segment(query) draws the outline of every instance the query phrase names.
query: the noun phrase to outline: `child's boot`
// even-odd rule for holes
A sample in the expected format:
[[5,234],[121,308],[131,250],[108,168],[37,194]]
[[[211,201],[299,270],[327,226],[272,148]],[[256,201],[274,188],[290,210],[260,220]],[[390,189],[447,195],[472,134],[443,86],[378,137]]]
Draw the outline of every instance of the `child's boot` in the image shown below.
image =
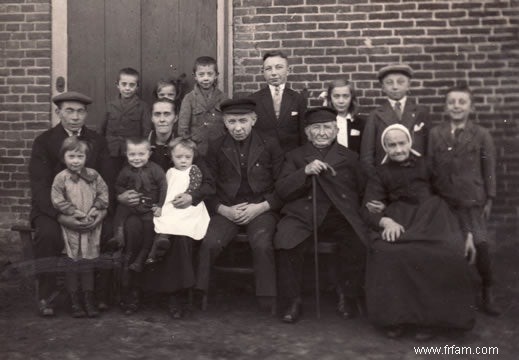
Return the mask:
[[124,235],[124,231],[122,228],[118,229],[117,229],[113,237],[108,240],[106,244],[107,251],[112,252],[116,251],[120,249],[124,248],[124,242],[125,244]]
[[86,291],[84,292],[85,304],[86,312],[88,317],[90,318],[94,318],[99,316],[99,313],[96,307],[94,299],[94,295],[92,291]]
[[86,316],[87,315],[83,309],[82,305],[80,301],[79,294],[77,291],[70,293],[70,296],[72,308],[72,317],[77,318],[82,318]]
[[499,309],[495,303],[494,295],[491,287],[483,287],[482,290],[482,309],[485,314],[492,316],[499,316],[501,313],[500,309]]
[[140,273],[143,269],[143,265],[146,259],[147,253],[147,251],[143,250],[141,250],[133,262],[133,263],[128,266],[128,269],[132,271]]

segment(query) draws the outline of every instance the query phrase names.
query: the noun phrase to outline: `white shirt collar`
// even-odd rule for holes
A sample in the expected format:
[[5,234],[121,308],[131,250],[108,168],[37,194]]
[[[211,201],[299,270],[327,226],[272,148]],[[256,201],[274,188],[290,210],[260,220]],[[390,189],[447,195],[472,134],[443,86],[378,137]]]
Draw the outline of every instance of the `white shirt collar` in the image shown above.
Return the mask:
[[355,120],[353,116],[352,117],[351,113],[347,113],[347,114],[348,115],[344,116],[338,114],[337,117],[337,119],[342,119],[349,120],[353,123]]
[[[276,87],[272,85],[268,85],[270,89],[271,94],[274,95]],[[283,93],[286,84],[280,84],[278,87],[281,93]]]
[[[407,98],[407,96],[405,96],[401,99],[397,101],[400,103],[402,111],[405,107],[406,102]],[[390,99],[388,97],[388,101],[390,102],[392,108],[396,107],[395,106],[396,100]]]
[[[68,135],[68,136],[72,136],[74,135],[72,131],[69,130],[64,128],[64,129]],[[82,131],[82,129],[81,127],[78,131],[77,136],[80,136]]]

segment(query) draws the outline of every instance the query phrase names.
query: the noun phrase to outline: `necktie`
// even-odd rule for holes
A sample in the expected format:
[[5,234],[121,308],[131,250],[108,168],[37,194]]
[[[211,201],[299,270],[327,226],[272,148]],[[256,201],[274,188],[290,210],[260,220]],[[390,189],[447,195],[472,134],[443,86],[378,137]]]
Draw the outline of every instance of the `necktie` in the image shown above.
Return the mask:
[[79,134],[79,131],[75,130],[77,131],[72,131],[72,136],[76,136],[76,138]]
[[394,106],[394,110],[396,114],[398,119],[401,120],[402,118],[402,114],[401,103],[398,101],[396,101]]
[[275,86],[273,101],[275,113],[277,118],[279,118],[281,105],[281,92],[279,86]]

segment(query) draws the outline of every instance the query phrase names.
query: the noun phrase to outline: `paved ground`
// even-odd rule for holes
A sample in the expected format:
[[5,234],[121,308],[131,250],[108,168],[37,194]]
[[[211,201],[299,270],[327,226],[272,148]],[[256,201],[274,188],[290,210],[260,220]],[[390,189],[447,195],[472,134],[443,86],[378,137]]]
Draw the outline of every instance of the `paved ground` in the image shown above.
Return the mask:
[[[197,313],[189,320],[174,321],[167,316],[164,307],[150,301],[142,311],[128,318],[115,309],[96,319],[72,319],[63,308],[55,319],[45,321],[35,315],[30,287],[18,277],[0,281],[0,359],[358,359],[424,359],[429,357],[444,359],[515,359],[519,358],[519,267],[518,263],[519,251],[514,247],[507,247],[500,250],[496,256],[496,266],[500,284],[497,298],[505,313],[499,318],[490,318],[480,314],[475,328],[464,336],[444,335],[425,343],[419,343],[409,337],[398,340],[388,340],[364,319],[343,321],[334,314],[332,298],[324,297],[322,318],[318,320],[310,303],[312,296],[308,296],[303,320],[295,325],[287,325],[256,310],[253,297],[246,293],[225,293],[213,296],[207,312]],[[442,346],[446,345],[470,347],[475,353],[476,347],[494,346],[499,348],[499,355],[474,355],[469,356],[437,355],[415,355],[415,346]]]

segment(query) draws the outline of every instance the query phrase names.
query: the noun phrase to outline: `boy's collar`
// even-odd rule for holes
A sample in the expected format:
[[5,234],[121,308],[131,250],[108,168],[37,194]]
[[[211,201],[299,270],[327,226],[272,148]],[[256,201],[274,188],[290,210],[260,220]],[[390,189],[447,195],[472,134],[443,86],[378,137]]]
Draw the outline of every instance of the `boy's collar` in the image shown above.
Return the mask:
[[[283,83],[278,86],[280,91],[284,91],[286,84],[287,83]],[[274,86],[269,84],[268,86],[271,91],[271,92],[275,91],[276,86]]]
[[389,101],[392,108],[394,108],[396,102],[398,101],[400,103],[401,107],[401,109],[404,109],[407,101],[407,96],[405,96],[399,100],[395,100],[388,98],[388,102]]

